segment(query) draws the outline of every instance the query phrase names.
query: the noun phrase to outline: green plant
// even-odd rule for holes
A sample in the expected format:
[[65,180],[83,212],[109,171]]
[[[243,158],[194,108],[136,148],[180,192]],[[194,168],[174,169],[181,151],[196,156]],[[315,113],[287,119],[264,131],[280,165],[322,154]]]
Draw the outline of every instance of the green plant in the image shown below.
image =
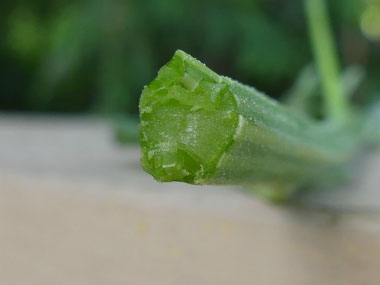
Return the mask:
[[[344,88],[339,71],[339,66],[328,23],[327,13],[324,0],[305,0],[305,4],[316,60],[324,95],[324,120],[318,121],[305,114],[310,104],[304,105],[303,113],[291,107],[278,103],[255,89],[239,83],[227,77],[220,76],[201,63],[182,51],[177,51],[168,64],[161,68],[157,76],[143,91],[140,102],[140,140],[142,148],[142,167],[159,181],[181,181],[194,184],[236,184],[248,186],[272,200],[283,200],[296,190],[305,187],[334,183],[345,178],[349,170],[349,166],[361,150],[370,141],[368,133],[373,133],[373,129],[364,127],[368,124],[367,117],[350,106],[348,95],[351,91]],[[305,93],[293,91],[291,102],[296,102]],[[319,84],[311,79],[308,94]]]

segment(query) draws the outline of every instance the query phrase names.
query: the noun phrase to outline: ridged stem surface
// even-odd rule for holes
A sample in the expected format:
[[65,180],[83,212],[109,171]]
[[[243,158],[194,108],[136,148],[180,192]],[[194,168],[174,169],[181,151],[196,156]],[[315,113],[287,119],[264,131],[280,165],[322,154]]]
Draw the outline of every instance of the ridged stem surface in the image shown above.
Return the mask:
[[288,187],[316,184],[333,179],[339,173],[339,169],[351,158],[357,146],[355,126],[348,128],[329,123],[319,123],[278,103],[255,89],[241,84],[229,78],[218,75],[201,63],[182,51],[177,51],[169,63],[162,67],[157,76],[143,91],[140,102],[140,138],[142,149],[142,167],[159,181],[181,181],[194,184],[228,184],[257,185],[269,183]]

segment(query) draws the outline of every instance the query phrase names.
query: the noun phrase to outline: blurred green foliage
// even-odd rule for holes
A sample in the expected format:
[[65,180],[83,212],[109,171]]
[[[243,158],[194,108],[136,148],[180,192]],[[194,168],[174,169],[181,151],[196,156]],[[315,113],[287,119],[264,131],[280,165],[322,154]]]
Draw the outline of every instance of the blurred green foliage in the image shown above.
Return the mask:
[[[64,112],[102,112],[110,114],[137,114],[137,105],[141,90],[155,75],[159,67],[168,61],[176,49],[182,49],[204,62],[215,71],[264,90],[267,94],[280,95],[291,86],[299,71],[313,60],[303,10],[303,1],[261,0],[105,0],[32,0],[15,0],[0,2],[0,29],[3,39],[0,43],[0,109],[4,110]],[[362,16],[376,0],[329,0],[330,12],[340,49],[341,60],[345,66],[355,64],[364,67],[368,76],[357,95],[356,102],[365,102],[371,94],[380,89],[380,58],[379,43],[368,19],[377,18],[366,16],[364,29],[370,27],[371,38],[367,39],[360,25]]]

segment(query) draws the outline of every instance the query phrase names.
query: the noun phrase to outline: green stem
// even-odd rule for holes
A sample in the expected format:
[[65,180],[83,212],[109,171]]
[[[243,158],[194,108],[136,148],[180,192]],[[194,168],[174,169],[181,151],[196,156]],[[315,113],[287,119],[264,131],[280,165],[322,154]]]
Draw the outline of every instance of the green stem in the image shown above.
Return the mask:
[[305,5],[312,45],[317,65],[322,82],[326,113],[328,117],[333,120],[345,120],[348,114],[349,105],[344,95],[343,87],[340,78],[340,71],[338,58],[331,31],[327,8],[325,0],[305,0]]
[[335,124],[319,124],[281,105],[255,89],[241,84],[229,78],[216,74],[201,63],[182,51],[177,51],[171,61],[160,70],[157,77],[144,89],[140,101],[140,140],[142,148],[142,167],[160,181],[181,181],[194,184],[206,184],[281,185],[285,188],[322,183],[336,177],[339,170],[352,156],[356,145],[352,136],[352,129],[335,128]]

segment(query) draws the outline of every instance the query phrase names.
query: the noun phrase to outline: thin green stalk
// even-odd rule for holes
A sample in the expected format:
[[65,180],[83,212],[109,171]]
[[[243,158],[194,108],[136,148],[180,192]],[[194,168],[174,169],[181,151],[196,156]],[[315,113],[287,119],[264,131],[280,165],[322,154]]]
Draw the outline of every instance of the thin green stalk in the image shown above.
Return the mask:
[[354,124],[347,128],[337,128],[335,124],[320,124],[276,102],[253,88],[241,84],[229,78],[216,74],[204,65],[182,51],[177,51],[169,63],[162,67],[157,76],[143,91],[140,101],[140,140],[142,148],[142,167],[159,181],[180,181],[195,184],[279,185],[284,189],[316,184],[322,184],[337,177],[341,168],[352,156],[356,148],[356,130]]
[[342,84],[340,80],[340,73],[339,62],[330,27],[327,8],[325,0],[305,0],[305,4],[306,12],[313,50],[322,83],[326,113],[329,119],[336,120],[344,120],[347,118],[349,105],[344,95],[344,92]]

